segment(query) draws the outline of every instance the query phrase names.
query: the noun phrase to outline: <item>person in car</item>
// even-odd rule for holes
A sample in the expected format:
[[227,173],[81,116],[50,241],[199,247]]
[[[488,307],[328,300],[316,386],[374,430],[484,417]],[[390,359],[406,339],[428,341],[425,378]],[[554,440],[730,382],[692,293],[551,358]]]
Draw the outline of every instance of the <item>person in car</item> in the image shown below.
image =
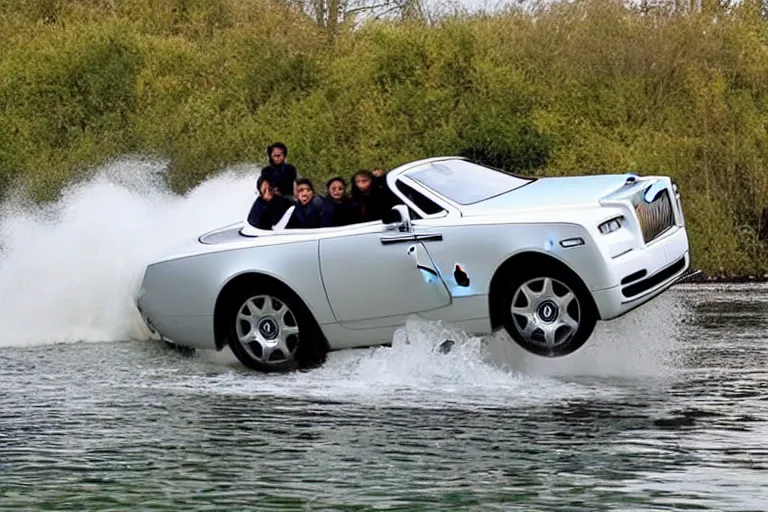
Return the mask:
[[298,176],[296,168],[291,164],[286,162],[288,151],[287,146],[281,142],[276,142],[267,146],[267,153],[269,160],[269,165],[263,168],[260,175],[269,179],[273,186],[275,191],[287,199],[294,199],[294,184]]
[[315,195],[314,188],[311,180],[304,178],[300,178],[296,182],[297,203],[290,220],[285,228],[292,229],[302,229],[315,228],[320,226],[324,202],[322,197]]
[[294,203],[276,192],[270,179],[262,176],[257,181],[259,196],[254,202],[248,216],[248,222],[253,226],[259,229],[270,230],[278,223],[286,212]]
[[338,176],[330,179],[327,183],[327,195],[324,201],[323,210],[321,217],[321,227],[329,227],[342,226],[359,222],[359,218],[356,206],[346,193],[346,182],[342,177]]
[[383,174],[376,176],[369,171],[365,170],[360,170],[352,176],[351,195],[353,202],[357,205],[360,221],[364,222],[382,219],[395,203],[395,198],[387,186]]

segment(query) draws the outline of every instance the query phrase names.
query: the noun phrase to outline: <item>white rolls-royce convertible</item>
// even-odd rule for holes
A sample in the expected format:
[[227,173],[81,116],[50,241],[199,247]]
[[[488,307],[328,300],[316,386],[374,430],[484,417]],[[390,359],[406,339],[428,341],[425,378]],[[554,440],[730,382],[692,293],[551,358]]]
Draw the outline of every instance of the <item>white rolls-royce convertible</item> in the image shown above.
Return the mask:
[[469,333],[483,336],[502,328],[524,349],[544,357],[566,356],[586,343],[598,320],[611,321],[661,294],[690,268],[689,244],[677,186],[669,177],[628,174],[535,178],[518,176],[457,157],[439,157],[411,162],[387,172],[386,183],[398,202],[382,221],[313,229],[286,229],[290,209],[272,230],[259,230],[245,222],[208,232],[146,268],[135,301],[150,332],[168,342],[193,348],[219,350],[227,346],[246,367],[262,371],[281,371],[320,365],[329,350],[390,344],[394,332],[413,314],[427,320],[442,320]]

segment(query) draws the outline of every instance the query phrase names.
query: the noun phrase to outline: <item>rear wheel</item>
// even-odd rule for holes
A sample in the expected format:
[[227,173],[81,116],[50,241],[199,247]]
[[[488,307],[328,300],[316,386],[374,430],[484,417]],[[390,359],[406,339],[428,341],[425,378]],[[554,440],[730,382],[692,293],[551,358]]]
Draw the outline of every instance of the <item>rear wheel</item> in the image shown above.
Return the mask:
[[548,269],[532,273],[527,273],[510,278],[502,303],[503,325],[512,338],[527,351],[547,357],[561,357],[572,353],[580,348],[587,340],[592,333],[597,320],[597,315],[587,290],[579,281],[568,273],[557,269]]
[[291,294],[277,286],[267,283],[241,287],[230,296],[226,313],[227,336],[230,347],[240,362],[252,369],[267,372],[284,371],[305,368],[321,363],[324,355],[318,329],[306,307]]

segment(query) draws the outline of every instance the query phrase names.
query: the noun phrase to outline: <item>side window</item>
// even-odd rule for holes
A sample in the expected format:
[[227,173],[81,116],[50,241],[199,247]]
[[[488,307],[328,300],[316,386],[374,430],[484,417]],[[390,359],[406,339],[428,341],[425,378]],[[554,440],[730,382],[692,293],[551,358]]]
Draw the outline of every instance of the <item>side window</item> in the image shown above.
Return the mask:
[[399,191],[411,201],[421,210],[428,215],[436,214],[445,211],[443,208],[422,194],[404,183],[400,180],[397,180],[396,185]]

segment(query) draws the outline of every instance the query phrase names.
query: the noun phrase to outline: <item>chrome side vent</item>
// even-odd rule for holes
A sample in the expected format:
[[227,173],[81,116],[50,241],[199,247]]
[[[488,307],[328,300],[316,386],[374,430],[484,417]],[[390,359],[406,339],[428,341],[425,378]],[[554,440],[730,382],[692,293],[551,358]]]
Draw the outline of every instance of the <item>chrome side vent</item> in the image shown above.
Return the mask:
[[675,222],[674,214],[668,189],[665,189],[659,193],[654,194],[654,199],[650,202],[641,199],[635,206],[635,210],[643,235],[645,243],[650,242],[672,227]]

